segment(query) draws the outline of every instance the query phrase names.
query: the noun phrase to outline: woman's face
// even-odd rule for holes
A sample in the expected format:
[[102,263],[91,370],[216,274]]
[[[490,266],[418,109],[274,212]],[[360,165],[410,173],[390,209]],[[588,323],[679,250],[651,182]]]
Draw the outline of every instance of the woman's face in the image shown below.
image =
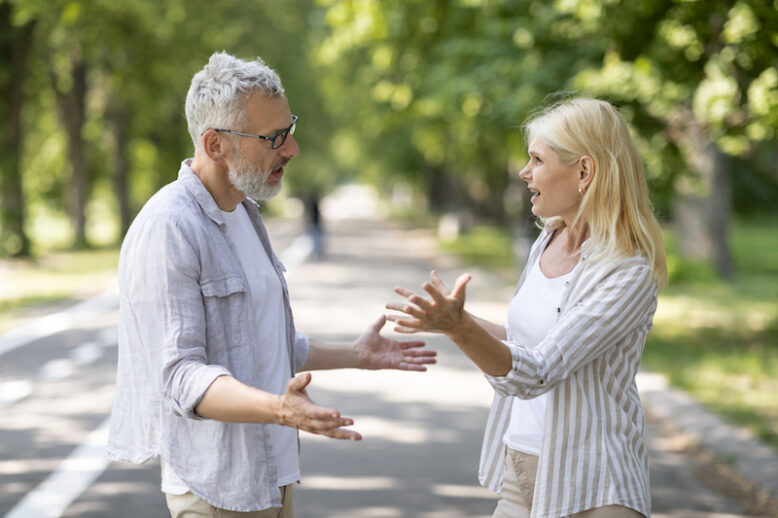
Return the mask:
[[547,218],[561,216],[569,226],[575,218],[581,201],[581,196],[578,191],[581,179],[579,164],[571,166],[562,162],[558,154],[540,140],[536,139],[529,144],[528,153],[530,158],[528,164],[520,171],[520,176],[528,185],[529,190],[534,194],[531,199],[532,207],[532,213],[537,216]]

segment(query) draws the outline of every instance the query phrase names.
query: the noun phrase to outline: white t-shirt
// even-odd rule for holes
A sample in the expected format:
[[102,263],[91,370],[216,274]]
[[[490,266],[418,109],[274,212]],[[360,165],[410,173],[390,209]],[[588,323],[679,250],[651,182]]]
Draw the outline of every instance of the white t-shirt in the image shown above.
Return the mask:
[[[556,321],[558,314],[557,310],[566,284],[572,275],[572,271],[559,277],[549,278],[541,271],[538,260],[531,267],[524,282],[510,303],[508,310],[506,332],[508,340],[529,348],[534,348],[541,342]],[[510,423],[502,441],[510,448],[538,456],[541,448],[547,394],[543,394],[527,401],[514,396],[512,404]]]
[[[226,225],[227,235],[233,246],[248,282],[254,319],[252,323],[256,330],[252,335],[259,337],[256,356],[262,359],[260,377],[263,382],[259,389],[275,394],[283,394],[291,375],[289,354],[286,345],[286,329],[282,287],[275,270],[242,204],[238,204],[233,212],[222,212]],[[276,461],[279,487],[290,484],[300,479],[297,434],[294,428],[273,424],[269,424],[271,442]],[[162,491],[171,494],[183,494],[189,491],[186,485],[162,459]]]

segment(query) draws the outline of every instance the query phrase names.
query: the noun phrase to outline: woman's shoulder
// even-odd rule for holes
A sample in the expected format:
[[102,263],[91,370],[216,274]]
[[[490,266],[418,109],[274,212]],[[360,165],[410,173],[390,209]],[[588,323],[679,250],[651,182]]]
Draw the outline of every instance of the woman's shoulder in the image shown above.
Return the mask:
[[653,283],[654,278],[651,264],[647,258],[639,254],[629,256],[615,257],[599,257],[590,253],[586,253],[582,255],[581,261],[584,267],[585,276],[592,278],[602,279],[607,278],[619,278],[626,282],[634,284]]

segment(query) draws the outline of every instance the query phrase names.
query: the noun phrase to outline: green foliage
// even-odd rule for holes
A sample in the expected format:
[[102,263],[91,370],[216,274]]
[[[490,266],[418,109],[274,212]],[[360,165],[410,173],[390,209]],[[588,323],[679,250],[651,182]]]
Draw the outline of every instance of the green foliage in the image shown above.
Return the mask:
[[[157,188],[174,179],[181,160],[192,153],[182,105],[191,77],[214,51],[222,49],[245,58],[259,55],[282,75],[293,112],[300,116],[297,136],[302,154],[288,166],[288,193],[304,195],[356,177],[388,190],[401,181],[428,195],[428,206],[438,212],[465,206],[477,216],[505,222],[518,215],[504,203],[527,156],[519,127],[552,93],[571,90],[606,97],[620,104],[632,125],[646,168],[655,205],[661,217],[670,216],[673,195],[693,168],[690,138],[697,129],[736,159],[732,175],[735,209],[742,212],[772,211],[778,186],[775,168],[778,115],[778,41],[768,28],[778,26],[778,8],[765,0],[713,0],[705,2],[602,0],[476,0],[453,2],[449,0],[288,0],[282,4],[225,0],[217,6],[204,0],[153,2],[149,0],[1,0],[12,7],[14,25],[37,21],[25,90],[23,176],[28,230],[33,233],[42,225],[33,221],[40,214],[67,216],[72,164],[55,89],[64,95],[73,89],[73,70],[82,62],[87,68],[85,119],[78,133],[86,145],[89,198],[114,197],[101,205],[118,207],[124,195],[133,214]],[[680,279],[700,273],[692,264],[672,265]],[[120,174],[126,174],[127,195],[118,192]]]
[[[644,363],[647,368],[667,374],[673,384],[687,390],[708,406],[735,422],[749,427],[761,438],[778,450],[778,413],[774,396],[778,391],[778,383],[774,374],[778,368],[778,306],[774,295],[778,292],[778,237],[774,231],[776,222],[774,217],[746,222],[736,222],[733,226],[733,247],[739,274],[732,283],[720,282],[709,274],[677,275],[660,296],[659,306],[644,354]],[[668,263],[677,262],[673,232],[668,232]]]
[[114,282],[119,250],[116,247],[75,252],[48,252],[45,257],[37,260],[0,260],[0,285],[4,286],[0,294],[0,333],[10,325],[32,308],[36,308],[45,310],[47,306],[80,297],[93,295],[101,290],[107,290]]
[[452,240],[439,240],[439,245],[441,249],[458,257],[463,264],[491,271],[501,277],[509,286],[517,281],[517,261],[514,255],[514,247],[513,238],[510,231],[502,227],[486,226],[479,226],[469,228]]

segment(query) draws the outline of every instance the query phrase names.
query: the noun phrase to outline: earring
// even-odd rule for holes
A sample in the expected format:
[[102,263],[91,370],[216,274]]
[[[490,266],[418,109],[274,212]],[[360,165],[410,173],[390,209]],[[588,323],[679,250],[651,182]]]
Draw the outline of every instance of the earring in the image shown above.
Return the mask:
[[578,194],[581,196],[583,196],[583,192],[582,188],[578,188]]

